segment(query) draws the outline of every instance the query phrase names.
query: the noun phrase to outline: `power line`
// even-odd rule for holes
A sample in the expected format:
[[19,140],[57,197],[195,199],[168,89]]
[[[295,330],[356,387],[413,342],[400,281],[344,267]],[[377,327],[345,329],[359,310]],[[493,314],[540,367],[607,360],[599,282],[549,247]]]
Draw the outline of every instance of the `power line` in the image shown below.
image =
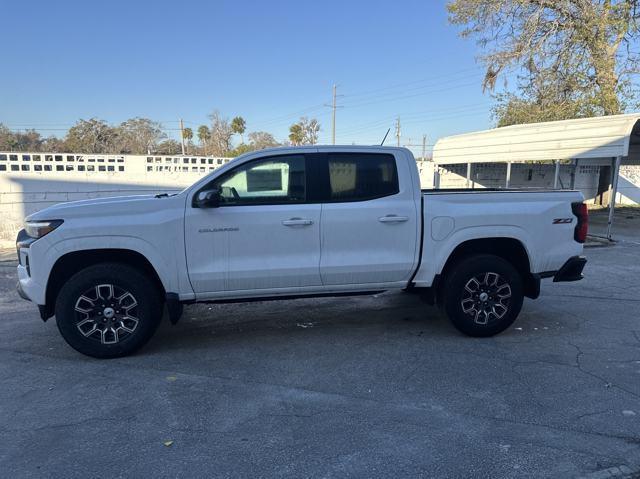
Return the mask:
[[[459,111],[462,112],[477,111],[483,110],[491,105],[488,103],[477,103],[475,104],[463,105],[447,108],[439,108],[409,113],[402,114],[405,124],[409,118],[409,123],[413,123],[413,120],[424,118],[433,118],[435,114],[439,113],[444,114],[454,113]],[[370,122],[358,125],[341,132],[342,135],[356,133],[369,130],[379,126],[393,122],[395,116],[389,116]]]
[[347,94],[348,97],[353,98],[354,97],[367,96],[373,93],[378,93],[378,92],[406,86],[439,79],[444,78],[449,78],[468,71],[477,70],[477,67],[474,67],[461,70],[451,73],[436,75],[421,79],[412,81],[395,84],[384,87],[374,89],[359,93],[351,94]]

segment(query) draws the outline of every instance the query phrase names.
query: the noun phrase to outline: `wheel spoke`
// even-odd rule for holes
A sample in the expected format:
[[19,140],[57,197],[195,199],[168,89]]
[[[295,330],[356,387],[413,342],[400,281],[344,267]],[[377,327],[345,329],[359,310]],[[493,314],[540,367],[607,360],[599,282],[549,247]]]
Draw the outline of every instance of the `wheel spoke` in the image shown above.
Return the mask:
[[511,290],[510,285],[506,283],[498,287],[496,293],[498,297],[502,299],[506,299],[511,297]]
[[[138,324],[138,320],[134,318],[130,317],[126,317],[121,320],[119,324],[120,324],[119,328],[117,329],[121,329],[128,333],[132,333],[134,331]],[[126,324],[128,323],[133,323],[130,325]]]
[[138,302],[132,293],[116,285],[110,284],[98,284],[93,286],[78,297],[74,306],[77,329],[83,336],[104,345],[111,345],[122,341],[134,333],[138,327],[140,320],[137,315]]
[[78,299],[75,305],[75,311],[82,313],[89,313],[93,310],[95,306],[94,301],[86,296],[81,295]]
[[478,280],[474,277],[469,280],[465,286],[465,290],[469,292],[469,293],[473,293],[477,292],[480,288],[480,284]]
[[129,292],[125,292],[124,294],[116,298],[120,306],[124,311],[128,311],[136,306],[137,306],[137,302],[133,295]]
[[485,275],[484,284],[487,286],[496,286],[500,277],[498,274],[491,272],[487,272]]
[[102,284],[95,287],[97,298],[101,299],[106,300],[112,299],[114,295],[114,286],[111,284]]
[[97,325],[95,321],[91,319],[85,319],[77,324],[77,327],[84,336],[87,337],[94,333],[97,329]]

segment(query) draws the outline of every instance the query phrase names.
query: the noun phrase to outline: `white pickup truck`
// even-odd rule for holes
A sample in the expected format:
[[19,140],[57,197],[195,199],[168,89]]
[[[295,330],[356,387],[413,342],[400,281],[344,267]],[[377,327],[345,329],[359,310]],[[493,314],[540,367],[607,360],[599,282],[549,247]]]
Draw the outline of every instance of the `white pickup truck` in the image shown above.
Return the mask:
[[19,295],[37,304],[43,321],[54,315],[61,334],[72,347],[85,354],[102,358],[128,355],[146,343],[154,333],[166,309],[170,322],[178,322],[184,303],[244,301],[332,295],[352,295],[398,289],[419,292],[429,302],[442,306],[457,329],[471,336],[493,336],[511,325],[521,310],[524,296],[538,298],[541,278],[553,277],[555,282],[580,280],[586,260],[581,255],[587,231],[587,213],[581,193],[574,191],[421,190],[415,159],[407,149],[388,147],[333,147],[317,146],[269,149],[246,154],[223,166],[178,194],[105,198],[59,204],[30,215],[17,239]]

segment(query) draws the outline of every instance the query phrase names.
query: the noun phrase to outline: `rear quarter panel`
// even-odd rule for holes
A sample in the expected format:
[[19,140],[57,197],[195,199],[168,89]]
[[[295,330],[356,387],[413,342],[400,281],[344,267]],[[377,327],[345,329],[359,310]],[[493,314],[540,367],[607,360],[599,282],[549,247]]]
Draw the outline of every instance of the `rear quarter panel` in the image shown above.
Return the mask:
[[[441,192],[424,193],[424,230],[421,266],[414,279],[416,286],[423,287],[431,285],[436,275],[442,272],[448,258],[457,246],[468,240],[487,238],[512,238],[521,242],[527,252],[532,272],[537,273],[558,270],[568,258],[582,253],[582,245],[573,240],[576,219],[571,210],[571,203],[583,201],[582,193],[575,191],[516,192],[484,192],[475,191],[451,193]],[[570,223],[554,223],[555,219],[571,219]]]

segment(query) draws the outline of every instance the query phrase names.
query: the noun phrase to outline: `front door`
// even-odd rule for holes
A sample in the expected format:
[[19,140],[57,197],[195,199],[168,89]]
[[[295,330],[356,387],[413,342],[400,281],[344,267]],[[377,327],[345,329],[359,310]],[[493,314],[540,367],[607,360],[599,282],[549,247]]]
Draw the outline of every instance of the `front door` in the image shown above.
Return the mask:
[[304,155],[286,155],[262,158],[244,163],[213,180],[206,188],[218,188],[221,193],[220,207],[214,208],[195,208],[188,204],[185,222],[185,229],[188,269],[191,283],[196,293],[213,293],[225,291],[262,290],[303,287],[321,286],[319,268],[320,246],[320,204],[307,204],[307,185],[306,162]]

